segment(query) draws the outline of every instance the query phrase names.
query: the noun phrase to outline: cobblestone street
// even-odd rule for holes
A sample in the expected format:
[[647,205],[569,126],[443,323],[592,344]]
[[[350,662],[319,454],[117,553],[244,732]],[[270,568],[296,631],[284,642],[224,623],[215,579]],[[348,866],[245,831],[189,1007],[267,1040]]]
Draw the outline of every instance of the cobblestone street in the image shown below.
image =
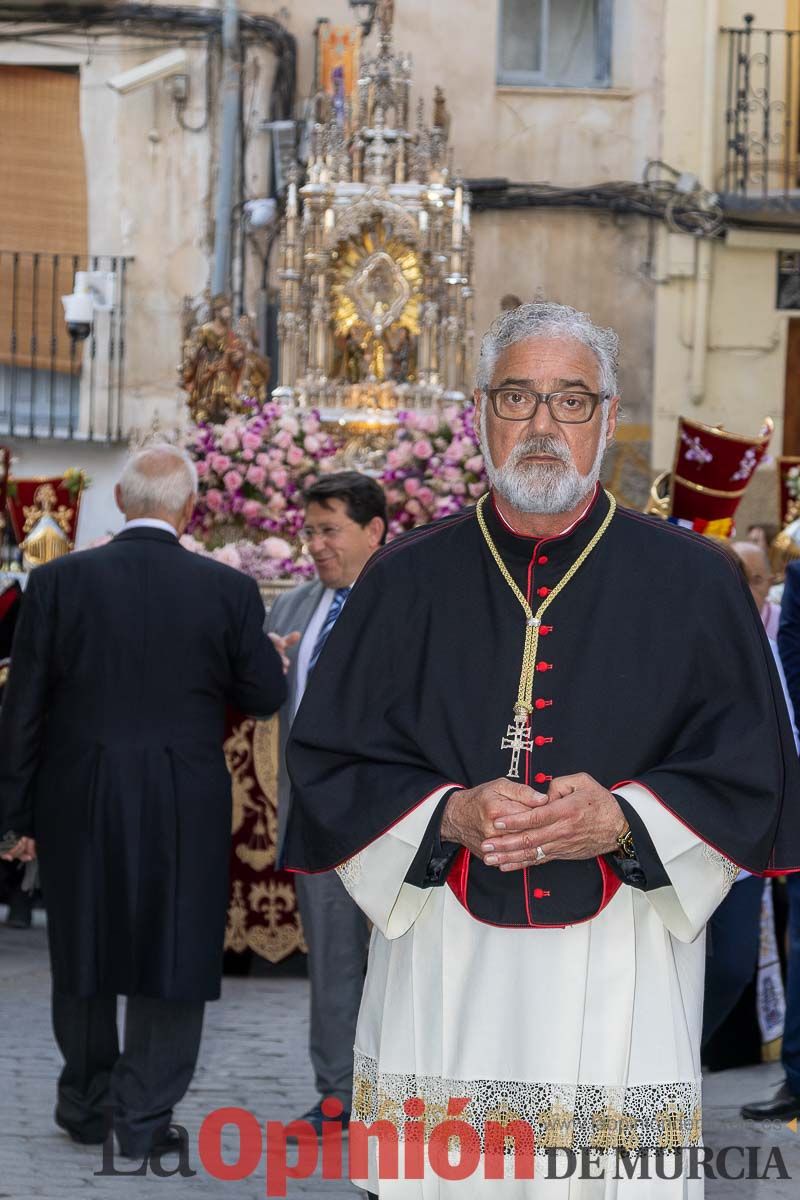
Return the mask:
[[[306,1054],[307,990],[306,980],[294,977],[225,979],[222,1002],[208,1006],[199,1067],[190,1091],[175,1116],[189,1131],[194,1178],[94,1177],[101,1165],[100,1149],[74,1146],[53,1124],[54,1085],[60,1062],[49,1026],[49,977],[42,915],[36,912],[36,927],[29,933],[0,928],[0,1174],[0,1200],[22,1200],[30,1196],[58,1200],[85,1193],[100,1200],[112,1200],[134,1194],[146,1198],[260,1200],[266,1194],[262,1172],[242,1182],[221,1183],[204,1172],[197,1159],[196,1136],[205,1113],[226,1104],[251,1110],[261,1120],[286,1120],[303,1112],[316,1100]],[[760,1146],[758,1162],[763,1172],[770,1146],[779,1146],[791,1179],[779,1182],[774,1171],[763,1181],[708,1181],[707,1200],[786,1200],[797,1197],[800,1174],[800,1135],[783,1126],[765,1129],[742,1124],[737,1115],[741,1101],[770,1094],[782,1075],[777,1065],[711,1075],[705,1087],[705,1140],[715,1151],[724,1146]],[[311,1200],[333,1200],[360,1195],[347,1183],[314,1178],[289,1184],[289,1196]],[[733,1175],[740,1169],[741,1157],[732,1156],[728,1167]],[[231,1160],[235,1159],[236,1135],[232,1135],[229,1147]],[[123,1170],[136,1165],[117,1160]]]

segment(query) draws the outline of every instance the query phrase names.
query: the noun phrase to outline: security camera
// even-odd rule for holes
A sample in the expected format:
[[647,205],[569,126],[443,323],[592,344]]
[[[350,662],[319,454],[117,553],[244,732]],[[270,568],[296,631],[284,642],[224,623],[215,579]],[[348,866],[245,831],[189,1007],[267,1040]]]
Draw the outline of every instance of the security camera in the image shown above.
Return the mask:
[[76,341],[85,340],[91,332],[94,316],[94,302],[91,294],[87,292],[82,294],[76,293],[62,298],[67,329],[72,339]]
[[107,85],[120,94],[126,94],[153,84],[163,79],[177,75],[186,75],[188,71],[188,56],[184,50],[178,49],[158,56],[113,77],[107,80]]
[[65,320],[70,337],[76,341],[86,340],[93,327],[95,311],[109,311],[113,308],[114,298],[114,277],[112,272],[76,272],[73,293],[62,297]]

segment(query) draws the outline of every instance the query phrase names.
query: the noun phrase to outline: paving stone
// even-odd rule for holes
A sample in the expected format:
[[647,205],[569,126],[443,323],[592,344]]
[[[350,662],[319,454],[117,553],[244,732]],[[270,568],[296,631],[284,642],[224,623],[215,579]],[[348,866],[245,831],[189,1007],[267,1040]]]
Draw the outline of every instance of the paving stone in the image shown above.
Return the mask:
[[[53,1125],[52,1116],[60,1058],[52,1037],[49,1006],[50,982],[43,914],[36,912],[32,931],[14,931],[2,926],[6,910],[0,911],[0,1200],[72,1200],[84,1194],[99,1200],[265,1200],[264,1164],[248,1180],[221,1182],[204,1172],[197,1153],[197,1133],[206,1114],[219,1106],[239,1106],[253,1113],[259,1121],[294,1119],[317,1100],[307,1053],[308,984],[305,979],[290,975],[224,979],[222,1000],[208,1006],[201,1052],[195,1079],[175,1118],[188,1129],[194,1178],[137,1176],[97,1177],[102,1164],[101,1148],[76,1146]],[[757,1147],[762,1169],[772,1146],[779,1149],[791,1179],[778,1180],[774,1171],[764,1180],[708,1179],[706,1200],[796,1200],[800,1193],[800,1134],[779,1123],[766,1127],[740,1121],[738,1111],[741,1103],[770,1095],[781,1079],[780,1066],[770,1065],[709,1075],[704,1088],[705,1143],[716,1151],[725,1146]],[[297,1200],[358,1200],[359,1194],[347,1181],[325,1181],[318,1176],[289,1183],[288,1195]],[[234,1161],[239,1137],[232,1131],[223,1138],[223,1154]],[[730,1165],[733,1175],[742,1161],[734,1152]],[[117,1159],[118,1168],[129,1170],[133,1164]]]

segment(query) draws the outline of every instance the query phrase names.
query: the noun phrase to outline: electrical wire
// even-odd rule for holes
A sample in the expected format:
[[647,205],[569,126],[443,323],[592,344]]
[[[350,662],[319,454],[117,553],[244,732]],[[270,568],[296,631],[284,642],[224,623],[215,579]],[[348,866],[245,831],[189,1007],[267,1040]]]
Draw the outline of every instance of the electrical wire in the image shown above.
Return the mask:
[[205,60],[205,112],[202,120],[199,124],[193,125],[186,121],[184,115],[187,106],[186,101],[175,102],[175,114],[179,125],[185,132],[198,133],[203,132],[208,126],[214,106],[213,71],[212,67],[215,47],[215,33],[209,33],[206,40],[207,44]]
[[[609,211],[615,215],[634,214],[663,220],[673,232],[708,238],[719,236],[725,228],[725,215],[717,197],[696,186],[684,191],[676,185],[684,177],[665,163],[649,163],[642,182],[617,181],[570,188],[540,183],[514,183],[504,179],[472,179],[467,181],[474,212],[539,207],[579,207]],[[656,166],[673,173],[670,179],[654,179],[651,168]]]
[[[28,44],[45,42],[59,48],[74,49],[74,45],[64,45],[59,36],[84,36],[91,30],[93,53],[99,42],[126,36],[151,41],[175,41],[177,31],[181,42],[202,42],[210,32],[221,33],[223,12],[216,8],[155,5],[136,3],[104,3],[85,5],[78,10],[74,4],[56,3],[34,14],[29,5],[19,3],[0,3],[0,25],[20,26],[16,31],[0,32],[0,41],[14,41]],[[241,42],[270,45],[276,56],[277,64],[270,97],[269,116],[271,120],[289,119],[293,115],[297,67],[297,41],[276,18],[241,13],[239,17]]]

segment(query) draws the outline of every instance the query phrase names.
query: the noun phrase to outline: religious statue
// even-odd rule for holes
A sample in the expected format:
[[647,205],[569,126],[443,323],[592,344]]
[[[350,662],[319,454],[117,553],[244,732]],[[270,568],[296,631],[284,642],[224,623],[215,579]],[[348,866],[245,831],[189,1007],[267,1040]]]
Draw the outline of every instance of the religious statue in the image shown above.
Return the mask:
[[434,129],[439,128],[446,136],[449,134],[450,122],[450,115],[448,110],[444,91],[440,86],[436,86],[434,91],[433,114],[432,124]]
[[391,33],[394,17],[394,0],[380,0],[378,18],[382,36],[387,36]]
[[264,404],[268,397],[268,388],[271,372],[270,360],[260,352],[256,343],[255,331],[253,318],[248,314],[243,314],[236,323],[236,333],[244,345],[244,360],[239,383],[238,393],[242,400],[251,400]]
[[364,377],[364,347],[355,329],[351,328],[343,339],[339,339],[341,347],[341,372],[343,377],[348,383],[353,384],[361,382]]
[[400,383],[408,380],[410,375],[411,343],[411,338],[408,328],[403,325],[399,325],[389,332],[387,339],[390,351],[390,380]]
[[242,339],[231,327],[232,312],[230,302],[226,296],[218,295],[211,300],[211,320],[193,329],[185,344],[183,361],[180,372],[182,388],[187,391],[189,407],[193,420],[220,423],[229,415],[241,408],[239,387],[247,349]]
[[21,544],[24,567],[29,570],[41,564],[49,562],[69,552],[70,548],[69,532],[71,527],[72,513],[68,507],[59,503],[57,493],[52,483],[46,480],[37,488],[31,505],[23,507],[24,522],[23,531],[25,536]]

